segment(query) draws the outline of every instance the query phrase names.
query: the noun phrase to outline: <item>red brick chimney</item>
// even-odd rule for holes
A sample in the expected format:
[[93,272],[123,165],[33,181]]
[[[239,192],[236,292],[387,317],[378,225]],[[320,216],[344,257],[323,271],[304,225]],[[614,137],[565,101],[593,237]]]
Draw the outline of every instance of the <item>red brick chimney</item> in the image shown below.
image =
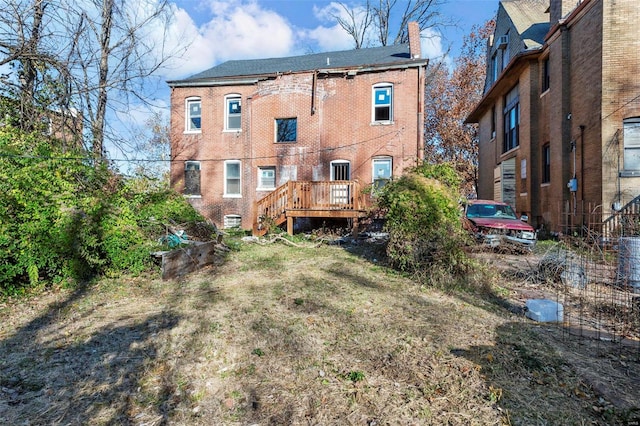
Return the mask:
[[420,31],[418,23],[414,21],[408,23],[408,34],[409,40],[410,54],[411,58],[421,58],[421,46]]

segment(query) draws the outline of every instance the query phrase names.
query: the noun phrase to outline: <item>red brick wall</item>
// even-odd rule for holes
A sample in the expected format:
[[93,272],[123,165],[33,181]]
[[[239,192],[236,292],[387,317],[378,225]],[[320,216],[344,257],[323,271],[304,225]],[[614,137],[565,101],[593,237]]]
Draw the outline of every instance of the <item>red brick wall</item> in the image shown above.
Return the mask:
[[[257,166],[276,166],[276,185],[281,184],[282,168],[287,166],[296,168],[295,180],[330,180],[330,160],[347,160],[351,162],[351,178],[366,183],[372,182],[371,163],[373,156],[393,156],[393,175],[398,176],[404,168],[415,165],[422,142],[422,120],[418,103],[423,89],[416,69],[359,74],[354,77],[318,75],[314,90],[312,73],[288,74],[252,85],[197,88],[173,88],[171,97],[172,107],[171,130],[173,160],[171,170],[172,185],[179,191],[183,190],[184,160],[201,160],[201,198],[189,198],[193,204],[218,225],[222,227],[224,215],[237,214],[242,216],[242,228],[251,228],[254,218],[253,203],[267,194],[257,190]],[[393,83],[393,123],[388,125],[372,124],[372,85],[378,83]],[[223,167],[225,159],[242,160],[242,198],[223,198]],[[239,93],[242,98],[242,132],[224,132],[224,95]],[[202,100],[202,132],[198,134],[184,134],[185,98],[199,96]],[[297,117],[297,143],[275,143],[275,118]],[[312,106],[312,92],[316,98]]]

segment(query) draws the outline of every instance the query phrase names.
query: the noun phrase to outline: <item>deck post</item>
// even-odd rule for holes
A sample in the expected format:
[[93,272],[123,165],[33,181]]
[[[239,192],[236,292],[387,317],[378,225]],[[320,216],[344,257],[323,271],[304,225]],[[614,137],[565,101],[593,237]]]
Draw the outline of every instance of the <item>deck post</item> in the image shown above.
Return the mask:
[[359,229],[359,223],[358,218],[357,216],[353,218],[352,231],[352,238],[356,238],[358,237]]
[[294,235],[294,217],[288,216],[287,219],[287,233],[292,236]]

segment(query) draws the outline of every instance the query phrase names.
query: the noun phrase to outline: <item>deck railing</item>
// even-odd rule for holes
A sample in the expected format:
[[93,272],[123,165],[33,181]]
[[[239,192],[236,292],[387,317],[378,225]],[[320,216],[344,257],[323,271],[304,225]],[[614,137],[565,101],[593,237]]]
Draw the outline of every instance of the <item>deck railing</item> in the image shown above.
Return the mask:
[[256,203],[256,213],[258,222],[272,221],[278,224],[283,222],[287,211],[302,213],[306,210],[310,215],[314,212],[327,212],[327,217],[331,216],[331,211],[343,211],[347,210],[362,211],[366,208],[366,201],[358,181],[289,181],[279,187]]

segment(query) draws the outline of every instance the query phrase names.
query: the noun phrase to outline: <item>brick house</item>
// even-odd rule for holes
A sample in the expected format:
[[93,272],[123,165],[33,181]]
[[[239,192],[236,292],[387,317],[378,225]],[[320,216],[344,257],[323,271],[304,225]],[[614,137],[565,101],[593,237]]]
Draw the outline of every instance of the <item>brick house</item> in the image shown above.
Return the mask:
[[359,195],[362,188],[375,182],[380,184],[418,162],[423,152],[423,109],[426,60],[420,58],[420,34],[416,22],[409,25],[409,43],[389,46],[281,58],[229,61],[183,80],[167,82],[171,89],[171,186],[186,195],[194,207],[220,227],[255,228],[266,215],[278,224],[287,222],[288,231],[292,231],[294,217],[332,217],[356,219],[362,215],[364,206]]
[[554,232],[560,232],[568,226],[580,225],[580,214],[588,209],[605,219],[640,195],[640,39],[638,31],[640,4],[635,0],[504,0],[499,3],[494,34],[487,45],[487,76],[483,98],[468,118],[468,122],[479,123],[479,197],[506,201],[522,213],[528,213],[533,225]]

